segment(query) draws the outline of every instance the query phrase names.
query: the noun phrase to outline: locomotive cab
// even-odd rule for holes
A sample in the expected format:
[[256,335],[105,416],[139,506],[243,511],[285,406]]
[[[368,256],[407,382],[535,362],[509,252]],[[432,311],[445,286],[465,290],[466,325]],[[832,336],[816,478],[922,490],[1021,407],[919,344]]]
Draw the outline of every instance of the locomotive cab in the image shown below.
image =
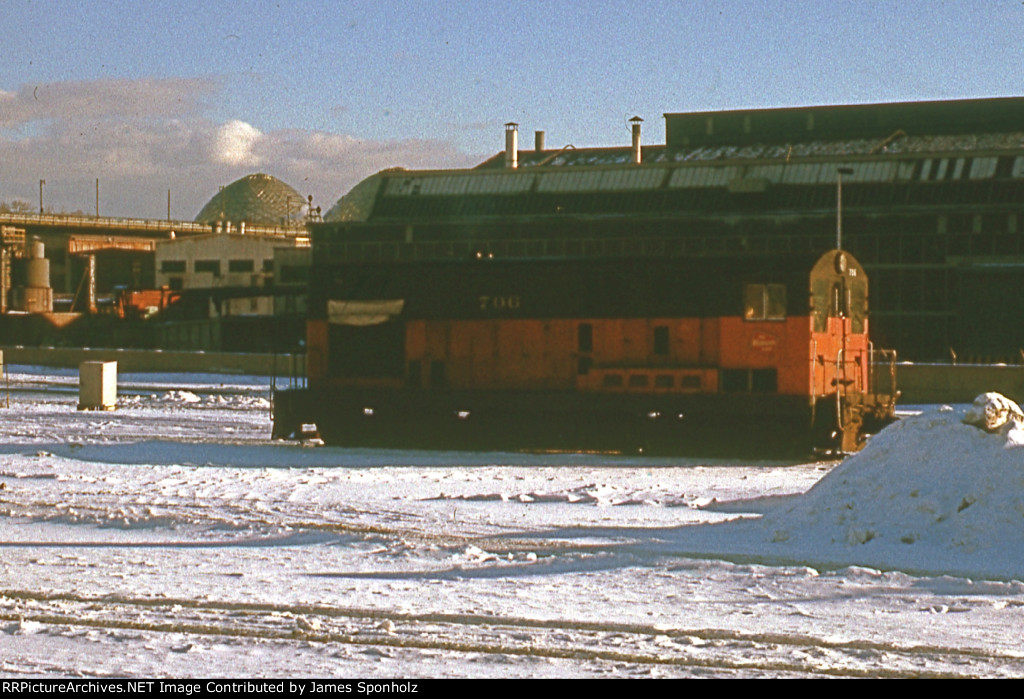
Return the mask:
[[896,395],[877,393],[875,377],[876,361],[888,361],[890,393],[895,394],[895,352],[875,350],[868,335],[868,279],[861,264],[846,251],[834,250],[822,255],[812,269],[810,277],[810,399],[812,411],[812,422],[820,431],[827,430],[835,435],[835,447],[844,452],[857,451],[863,444],[867,432],[894,420]]

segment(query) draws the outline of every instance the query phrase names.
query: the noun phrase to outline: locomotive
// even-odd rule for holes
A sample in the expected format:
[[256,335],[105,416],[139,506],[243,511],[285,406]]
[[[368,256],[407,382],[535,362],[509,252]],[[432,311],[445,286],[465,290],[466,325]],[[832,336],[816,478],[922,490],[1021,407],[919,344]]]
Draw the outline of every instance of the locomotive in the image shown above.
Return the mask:
[[274,436],[288,438],[313,423],[326,444],[367,447],[599,452],[726,456],[807,455],[813,448],[839,452],[857,451],[870,433],[894,418],[895,376],[876,382],[876,367],[885,365],[868,338],[868,280],[861,265],[849,252],[731,254],[717,259],[655,256],[589,258],[495,257],[482,248],[458,259],[359,261],[330,258],[327,232],[314,231],[314,259],[310,274],[307,331],[307,386],[274,394]]

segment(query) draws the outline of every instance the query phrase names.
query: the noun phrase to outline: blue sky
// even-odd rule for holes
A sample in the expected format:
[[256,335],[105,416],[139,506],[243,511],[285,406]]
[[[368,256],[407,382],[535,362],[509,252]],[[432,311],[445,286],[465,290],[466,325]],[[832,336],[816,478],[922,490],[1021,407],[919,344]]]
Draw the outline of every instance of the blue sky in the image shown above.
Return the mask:
[[3,0],[5,43],[0,68],[0,201],[23,199],[38,204],[38,179],[46,178],[46,204],[58,210],[95,210],[95,178],[100,178],[102,215],[166,217],[167,189],[172,190],[172,216],[191,219],[220,186],[257,170],[276,175],[327,208],[360,179],[386,166],[447,167],[470,165],[503,149],[502,123],[518,121],[527,140],[535,129],[546,131],[548,147],[628,144],[628,117],[645,118],[644,143],[664,142],[663,113],[740,108],[1024,95],[1024,5],[1018,0],[643,0],[479,1],[161,2]]

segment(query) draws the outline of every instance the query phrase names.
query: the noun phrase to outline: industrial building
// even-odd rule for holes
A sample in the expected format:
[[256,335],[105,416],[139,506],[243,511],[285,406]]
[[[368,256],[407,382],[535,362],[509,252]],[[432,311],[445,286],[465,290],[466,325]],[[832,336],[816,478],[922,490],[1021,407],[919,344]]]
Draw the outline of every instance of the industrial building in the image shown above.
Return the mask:
[[[435,171],[385,170],[362,181],[327,213],[324,223],[312,225],[314,264],[480,258],[704,258],[711,266],[739,256],[825,250],[841,245],[861,260],[872,283],[872,335],[877,346],[897,348],[902,359],[1021,362],[1024,341],[1024,127],[1024,97],[666,114],[664,145],[642,145],[641,118],[633,119],[633,142],[620,147],[588,148],[568,144],[546,147],[544,133],[537,131],[533,148],[519,148],[519,125],[506,124],[504,151],[471,169]],[[841,190],[842,218],[836,217]]]
[[[151,346],[186,349],[207,349],[294,346],[301,341],[300,319],[303,291],[293,283],[274,290],[276,249],[308,250],[307,220],[319,214],[312,208],[311,197],[304,199],[294,188],[267,174],[252,174],[219,189],[193,221],[126,219],[17,213],[0,214],[4,235],[0,245],[0,280],[4,309],[22,313],[0,319],[0,338],[22,344],[88,344],[94,346]],[[279,332],[273,317],[289,314],[287,334]],[[239,326],[240,319],[263,316],[252,329]],[[130,322],[159,315],[159,322],[141,326]],[[237,318],[230,332],[221,328],[228,316]],[[291,279],[304,278],[285,265]],[[172,303],[180,308],[164,313]]]

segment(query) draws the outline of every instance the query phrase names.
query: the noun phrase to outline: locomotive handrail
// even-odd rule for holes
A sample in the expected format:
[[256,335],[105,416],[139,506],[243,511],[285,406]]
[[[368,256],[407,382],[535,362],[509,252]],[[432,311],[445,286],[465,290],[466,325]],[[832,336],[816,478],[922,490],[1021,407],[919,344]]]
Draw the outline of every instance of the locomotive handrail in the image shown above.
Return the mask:
[[875,385],[874,366],[874,343],[869,340],[868,345],[868,384],[866,387],[866,392],[870,394],[873,390]]
[[[899,394],[897,383],[897,374],[896,370],[897,358],[897,351],[894,349],[879,349],[878,352],[889,365],[890,383],[889,390],[891,395],[895,396]],[[872,384],[871,389],[873,393],[876,389],[876,384],[874,380],[875,362],[872,356],[871,366],[872,378]]]
[[844,429],[842,414],[842,399],[841,386],[845,386],[845,381],[840,381],[839,376],[841,371],[845,379],[845,365],[841,362],[845,353],[845,348],[841,348],[837,350],[836,365],[836,424],[840,434]]
[[815,417],[816,412],[817,392],[816,374],[817,358],[817,338],[812,338],[810,361],[810,383],[811,405],[811,410],[812,422]]

